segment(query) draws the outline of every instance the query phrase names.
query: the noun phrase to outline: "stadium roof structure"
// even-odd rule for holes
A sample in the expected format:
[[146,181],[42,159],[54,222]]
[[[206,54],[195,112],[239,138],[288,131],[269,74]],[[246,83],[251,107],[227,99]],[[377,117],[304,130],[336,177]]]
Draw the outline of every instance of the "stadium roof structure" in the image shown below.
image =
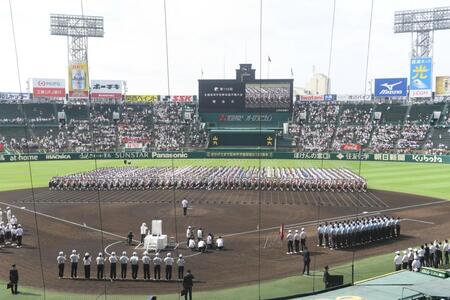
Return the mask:
[[352,286],[310,296],[299,298],[292,298],[295,299],[309,300],[326,299],[340,299],[340,297],[345,297],[345,299],[376,299],[416,299],[410,297],[424,296],[447,297],[450,295],[450,278],[443,279],[420,273],[405,271],[400,271],[370,280],[363,281]]

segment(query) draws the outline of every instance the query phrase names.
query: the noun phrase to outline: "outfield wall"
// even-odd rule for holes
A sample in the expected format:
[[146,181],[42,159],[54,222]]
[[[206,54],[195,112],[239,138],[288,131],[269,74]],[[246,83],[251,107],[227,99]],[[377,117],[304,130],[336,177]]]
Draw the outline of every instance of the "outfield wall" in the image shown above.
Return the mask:
[[37,161],[78,160],[86,160],[97,159],[101,160],[114,159],[205,159],[209,158],[226,159],[289,159],[308,160],[365,161],[408,162],[442,164],[450,164],[450,155],[403,154],[374,153],[342,152],[278,152],[259,150],[254,151],[198,151],[184,152],[180,151],[156,152],[89,152],[67,153],[46,153],[14,154],[0,154],[0,162]]

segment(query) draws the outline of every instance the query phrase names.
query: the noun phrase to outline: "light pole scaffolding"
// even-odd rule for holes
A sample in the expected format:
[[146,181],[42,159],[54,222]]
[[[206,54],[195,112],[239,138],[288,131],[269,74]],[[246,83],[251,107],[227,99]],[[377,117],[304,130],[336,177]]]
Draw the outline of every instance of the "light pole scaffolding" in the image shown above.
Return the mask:
[[432,57],[433,53],[434,31],[439,30],[445,30],[450,29],[450,7],[438,7],[438,8],[414,10],[400,11],[395,12],[394,21],[394,33],[412,33],[412,46],[411,57]]

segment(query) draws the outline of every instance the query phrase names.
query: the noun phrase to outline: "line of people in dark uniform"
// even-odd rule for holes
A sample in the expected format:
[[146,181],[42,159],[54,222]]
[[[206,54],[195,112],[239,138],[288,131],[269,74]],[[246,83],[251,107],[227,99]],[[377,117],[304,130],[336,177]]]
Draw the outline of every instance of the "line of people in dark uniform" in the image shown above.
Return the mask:
[[248,168],[238,167],[193,167],[171,168],[148,167],[140,168],[127,166],[115,168],[104,168],[93,171],[80,173],[64,176],[53,177],[49,182],[49,189],[54,190],[136,190],[159,189],[194,189],[217,190],[258,190],[281,191],[328,191],[359,192],[367,190],[367,181],[358,175],[344,168],[325,169],[315,168],[276,168],[268,167],[260,168],[252,167]]
[[[127,279],[127,275],[128,265],[131,265],[131,279],[137,280],[140,267],[142,263],[143,271],[143,280],[161,280],[161,268],[165,265],[165,280],[169,281],[172,280],[172,275],[173,267],[177,264],[178,280],[184,279],[185,259],[181,253],[176,261],[173,257],[171,253],[167,253],[165,258],[161,258],[159,253],[156,253],[152,259],[146,250],[140,258],[136,252],[133,252],[132,256],[128,258],[126,251],[123,251],[121,256],[117,256],[115,252],[111,252],[110,256],[106,257],[101,253],[94,259],[87,251],[82,258],[76,250],[72,250],[72,252],[68,259],[70,266],[70,279],[78,278],[78,265],[81,261],[84,267],[84,279],[91,279],[91,265],[94,260],[96,267],[96,279],[101,280],[106,278],[105,273],[105,264],[109,262],[110,268],[109,280],[114,280],[118,279],[117,273],[120,266],[120,279]],[[58,278],[64,278],[64,271],[67,258],[63,251],[60,251],[57,257],[58,273]],[[153,266],[153,277],[150,276],[150,269],[151,263]]]
[[422,267],[430,267],[434,268],[447,267],[449,266],[449,258],[450,246],[447,239],[443,243],[436,240],[430,243],[426,243],[415,249],[411,248],[407,250],[403,251],[403,256],[400,251],[395,251],[394,264],[396,271],[402,270],[407,270],[416,272],[420,272]]
[[373,216],[375,217],[361,218],[337,222],[326,222],[317,228],[318,246],[333,249],[348,248],[375,242],[381,240],[386,240],[400,237],[401,228],[400,219],[386,216]]

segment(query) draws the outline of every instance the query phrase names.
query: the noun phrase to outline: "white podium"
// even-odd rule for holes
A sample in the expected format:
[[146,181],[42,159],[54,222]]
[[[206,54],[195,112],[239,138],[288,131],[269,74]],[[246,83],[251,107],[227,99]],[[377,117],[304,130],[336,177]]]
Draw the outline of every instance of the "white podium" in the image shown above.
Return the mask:
[[157,251],[162,250],[166,248],[168,244],[168,240],[167,235],[163,235],[162,232],[162,220],[152,220],[152,223],[151,234],[147,235],[144,239],[144,247],[146,250],[150,250]]

